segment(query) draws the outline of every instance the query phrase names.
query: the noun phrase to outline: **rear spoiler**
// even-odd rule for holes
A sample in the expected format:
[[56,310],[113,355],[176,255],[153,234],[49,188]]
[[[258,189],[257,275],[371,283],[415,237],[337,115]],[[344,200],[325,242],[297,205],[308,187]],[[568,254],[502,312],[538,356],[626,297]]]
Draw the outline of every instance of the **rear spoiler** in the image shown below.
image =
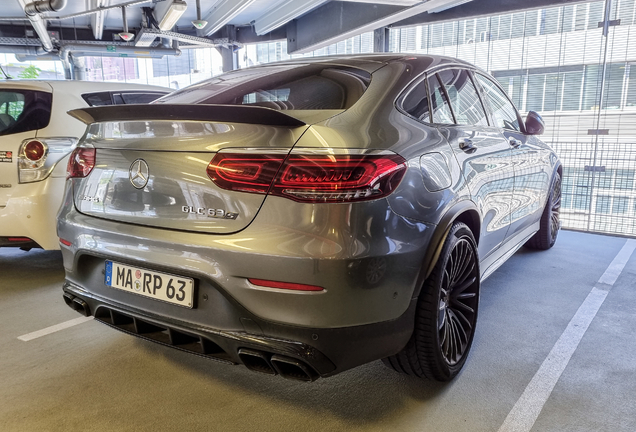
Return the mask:
[[93,123],[127,121],[151,121],[155,120],[180,121],[192,121],[242,123],[276,126],[299,127],[307,124],[278,110],[262,107],[234,105],[204,105],[182,104],[132,104],[130,105],[116,105],[70,110],[68,114],[88,125]]

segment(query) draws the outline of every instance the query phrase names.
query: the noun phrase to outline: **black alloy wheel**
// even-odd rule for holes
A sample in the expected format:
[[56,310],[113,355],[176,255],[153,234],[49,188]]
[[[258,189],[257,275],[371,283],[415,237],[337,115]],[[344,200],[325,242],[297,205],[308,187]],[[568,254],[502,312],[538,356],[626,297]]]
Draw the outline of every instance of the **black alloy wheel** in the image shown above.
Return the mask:
[[560,213],[562,197],[561,176],[557,171],[554,176],[548,199],[540,220],[540,228],[535,235],[528,240],[525,245],[531,249],[545,250],[550,249],[555,243],[561,226]]
[[551,213],[550,217],[551,227],[551,233],[550,242],[552,246],[556,241],[557,236],[561,226],[560,217],[560,212],[562,195],[561,190],[561,179],[559,174],[557,173],[555,178],[554,185],[552,190],[551,203]]
[[450,229],[438,260],[432,272],[424,284],[418,300],[414,331],[410,341],[401,352],[384,360],[385,364],[399,372],[439,381],[449,381],[459,373],[467,358],[473,340],[478,312],[480,284],[479,262],[476,243],[472,232],[464,223],[456,222]]
[[463,359],[469,347],[471,341],[477,313],[476,301],[478,294],[478,284],[475,283],[478,276],[475,271],[477,267],[476,260],[476,255],[470,242],[465,236],[458,239],[450,253],[443,272],[440,290],[438,322],[438,337],[441,354],[449,365],[455,365]]

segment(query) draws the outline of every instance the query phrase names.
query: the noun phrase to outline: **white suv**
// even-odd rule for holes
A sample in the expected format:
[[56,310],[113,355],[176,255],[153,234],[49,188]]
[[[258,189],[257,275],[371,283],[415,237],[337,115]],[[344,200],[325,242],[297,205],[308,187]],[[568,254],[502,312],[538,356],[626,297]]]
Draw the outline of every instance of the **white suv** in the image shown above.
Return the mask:
[[83,123],[67,115],[67,111],[77,108],[104,105],[148,103],[170,92],[167,88],[133,84],[69,81],[2,81],[0,85],[0,247],[7,246],[21,247],[26,249],[37,247],[49,250],[60,249],[56,233],[56,215],[61,203],[69,154],[86,129]]

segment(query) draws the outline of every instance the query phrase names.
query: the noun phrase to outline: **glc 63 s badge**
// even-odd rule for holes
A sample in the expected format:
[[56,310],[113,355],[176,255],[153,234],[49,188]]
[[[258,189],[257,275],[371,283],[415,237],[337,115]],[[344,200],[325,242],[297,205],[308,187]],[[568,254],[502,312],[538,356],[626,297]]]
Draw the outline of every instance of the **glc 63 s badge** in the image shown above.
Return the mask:
[[232,220],[237,219],[239,213],[228,212],[222,209],[203,208],[199,208],[191,206],[182,206],[182,211],[185,213],[211,217],[211,218],[232,219]]

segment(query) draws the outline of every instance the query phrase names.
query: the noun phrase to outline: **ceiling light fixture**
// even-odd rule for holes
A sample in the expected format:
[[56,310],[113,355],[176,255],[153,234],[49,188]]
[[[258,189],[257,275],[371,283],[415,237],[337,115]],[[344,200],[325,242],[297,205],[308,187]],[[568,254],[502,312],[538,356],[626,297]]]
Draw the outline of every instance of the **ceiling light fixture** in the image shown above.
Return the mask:
[[133,39],[134,38],[134,34],[129,32],[128,30],[128,26],[126,14],[126,7],[122,5],[122,12],[123,28],[123,32],[119,33],[118,34],[121,39],[127,42]]
[[208,21],[204,20],[201,19],[201,13],[200,0],[196,0],[196,5],[197,19],[192,21],[192,23],[195,28],[200,30],[204,28],[208,23]]
[[180,0],[164,0],[156,4],[154,10],[155,16],[159,24],[159,29],[163,31],[168,31],[172,29],[187,9],[187,2]]

